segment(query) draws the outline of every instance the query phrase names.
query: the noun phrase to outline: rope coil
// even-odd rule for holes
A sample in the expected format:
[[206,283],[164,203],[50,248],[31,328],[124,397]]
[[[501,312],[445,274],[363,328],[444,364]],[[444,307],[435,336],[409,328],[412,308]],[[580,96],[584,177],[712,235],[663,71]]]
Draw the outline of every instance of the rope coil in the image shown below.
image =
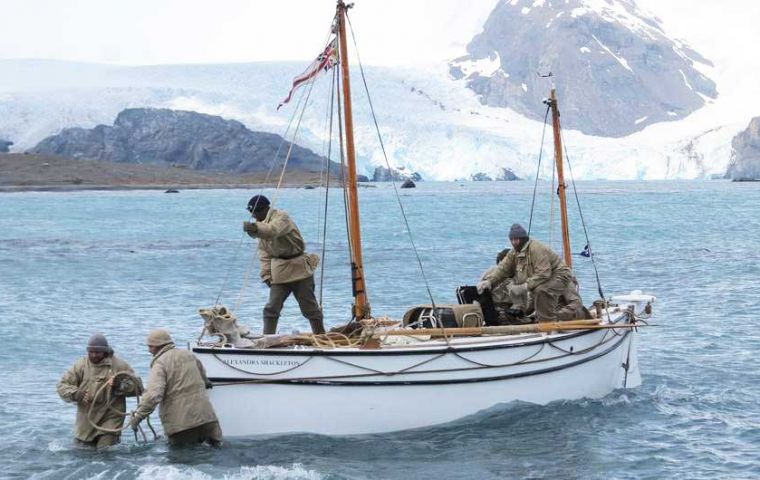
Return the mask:
[[[113,397],[112,396],[112,384],[115,383],[118,377],[126,377],[136,385],[140,385],[140,381],[138,377],[130,372],[126,371],[121,371],[116,373],[112,376],[111,381],[103,383],[96,392],[91,400],[87,415],[87,419],[90,425],[97,430],[107,433],[119,434],[126,429],[130,427],[128,423],[118,428],[107,428],[96,424],[92,417],[93,409],[99,397],[105,392],[105,402],[109,411],[125,417],[128,415],[134,415],[135,411],[129,412],[117,410],[112,404]],[[150,421],[150,416],[147,416],[146,422],[152,433],[155,441],[159,438]],[[141,426],[138,426],[139,432],[142,434],[143,442],[147,443],[147,437]],[[135,442],[139,442],[137,434],[138,430],[134,430]],[[138,406],[140,397],[139,392],[135,395]]]

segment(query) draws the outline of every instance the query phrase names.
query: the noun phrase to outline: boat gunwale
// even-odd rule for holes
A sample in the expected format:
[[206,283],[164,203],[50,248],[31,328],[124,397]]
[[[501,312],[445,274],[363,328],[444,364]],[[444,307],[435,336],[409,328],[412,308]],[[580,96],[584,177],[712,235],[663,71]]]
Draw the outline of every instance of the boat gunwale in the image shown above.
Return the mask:
[[499,343],[484,345],[476,345],[460,347],[446,344],[420,348],[413,347],[408,349],[360,349],[353,347],[349,349],[340,348],[332,349],[316,349],[309,347],[302,349],[277,349],[273,348],[265,349],[221,348],[194,346],[190,347],[193,353],[207,354],[257,355],[310,356],[361,356],[406,355],[427,355],[450,351],[463,352],[482,351],[509,348],[516,348],[571,339],[596,332],[599,330],[587,329],[558,336],[548,335],[528,341],[509,343]]
[[621,346],[629,335],[635,332],[627,330],[618,341],[604,350],[568,363],[540,369],[490,377],[482,377],[415,381],[411,380],[395,381],[336,381],[327,379],[313,380],[285,379],[273,379],[222,377],[208,377],[211,382],[217,384],[227,384],[226,386],[237,384],[271,385],[320,386],[336,386],[340,387],[365,386],[371,387],[380,386],[405,386],[440,385],[489,382],[500,381],[549,373],[570,368],[595,360],[611,353]]

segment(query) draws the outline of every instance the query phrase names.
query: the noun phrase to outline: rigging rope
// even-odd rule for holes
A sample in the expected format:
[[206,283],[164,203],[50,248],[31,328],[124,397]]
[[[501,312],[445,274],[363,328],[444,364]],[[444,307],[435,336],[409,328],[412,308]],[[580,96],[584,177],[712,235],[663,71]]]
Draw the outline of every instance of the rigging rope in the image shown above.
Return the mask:
[[[334,102],[335,96],[335,89],[331,87],[331,95],[329,107],[329,125],[327,157],[326,159],[327,167],[325,186],[324,215],[323,219],[324,223],[322,230],[322,249],[320,267],[320,278],[319,301],[319,305],[323,307],[323,295],[324,275],[326,260],[327,226],[328,207],[330,184],[330,167],[332,146]],[[337,74],[337,69],[333,69],[333,78],[331,85],[335,83],[335,78]]]
[[299,115],[293,135],[293,140],[291,141],[286,155],[284,161],[273,198],[271,202],[272,208],[276,203],[279,193],[292,152],[300,127],[304,115],[317,77],[319,77],[316,74],[310,81],[308,91],[306,95],[306,99]]
[[532,224],[535,202],[536,198],[537,186],[540,174],[541,163],[547,123],[548,115],[551,107],[547,105],[547,109],[545,113],[544,124],[542,132],[538,162],[537,172],[534,184],[530,213],[528,229],[528,235],[530,235]]
[[[318,186],[329,188],[330,185],[326,186],[325,171],[327,168],[328,180],[329,180],[330,159],[326,157],[331,146],[331,127],[332,103],[327,101],[325,109],[324,126],[322,134],[321,166],[319,182]],[[322,214],[322,203],[316,203],[317,217],[317,234],[316,238],[323,238],[323,234],[322,227],[323,223]],[[333,68],[333,76],[335,72]],[[326,221],[324,225],[326,226]]]
[[[292,150],[295,143],[302,118],[315,80],[317,75],[310,82],[308,92],[301,90],[296,106],[291,115],[288,124],[276,151],[271,165],[265,178],[264,182],[258,191],[260,195],[268,184],[269,180],[274,169],[277,164],[277,158],[287,140],[287,136],[293,124],[295,118],[300,109],[301,113],[298,121],[283,164],[283,168],[276,188],[276,192],[270,204],[274,206]],[[252,255],[244,274],[243,284],[240,289],[232,311],[237,311],[242,304],[243,294],[247,287],[251,271],[258,255],[258,249],[253,249]],[[241,247],[246,234],[241,232],[240,241],[236,250],[235,255],[226,275],[221,289],[214,303],[215,306],[219,305],[219,301],[226,286],[227,280],[232,267],[236,263],[238,251]],[[325,38],[325,43],[332,33],[330,28]]]
[[383,156],[390,173],[391,180],[396,198],[400,208],[401,212],[414,253],[434,312],[438,311],[437,310],[435,303],[423,265],[421,258],[415,244],[412,232],[394,179],[382,137],[377,120],[360,57],[354,31],[347,10],[344,15],[348,22],[354,47],[356,52],[357,60],[371,113]]
[[555,202],[555,194],[554,196],[555,188],[555,179],[557,172],[556,168],[556,164],[552,164],[552,173],[550,189],[550,216],[549,221],[550,233],[550,237],[549,245],[556,250],[554,243],[554,234],[555,220],[554,216]]
[[[350,245],[352,244],[351,239],[351,234],[349,226],[349,211],[348,188],[346,180],[346,173],[347,169],[344,146],[344,136],[341,103],[340,83],[341,79],[340,75],[335,75],[335,90],[337,97],[337,105],[339,136],[339,143],[341,167],[341,181],[343,192],[344,217],[346,229],[346,236],[349,246],[348,250],[349,256],[349,265],[354,265],[354,255]],[[350,281],[352,285],[354,280],[352,269],[350,272]]]
[[[107,406],[108,410],[117,414],[125,417],[129,412],[117,410],[111,403],[114,397],[111,396],[112,390],[112,385],[108,382],[104,382],[98,389],[91,400],[87,415],[87,419],[90,425],[97,430],[101,432],[118,434],[130,426],[125,424],[117,428],[109,428],[98,425],[92,418],[93,409],[96,404],[99,397],[105,392],[106,396],[104,402]],[[114,383],[117,377],[123,376],[132,381],[135,387],[140,385],[139,377],[127,370],[117,372],[111,376]],[[158,439],[158,435],[150,422],[150,414],[146,418],[146,422],[154,437],[154,441]],[[147,442],[147,437],[141,425],[137,427],[142,435],[144,442]],[[139,393],[134,395],[139,406],[140,397]],[[136,442],[138,441],[137,430],[134,433]],[[135,413],[132,410],[131,414]]]
[[[594,254],[590,242],[587,227],[583,214],[572,170],[572,166],[568,155],[563,133],[560,129],[560,136],[565,155],[565,159],[567,163],[574,194],[578,208],[579,214],[587,245],[589,246],[590,255],[597,285],[599,295],[603,300],[605,298],[603,292],[597,266],[594,258]],[[530,234],[532,223],[536,196],[538,179],[540,171],[548,115],[552,105],[547,105],[547,109],[545,113],[544,124],[541,141],[537,172],[533,192],[533,196],[531,205],[528,234]],[[553,169],[552,184],[553,188],[554,171]],[[552,190],[552,208],[553,206],[553,197],[554,193]]]
[[[397,375],[421,375],[446,372],[464,372],[521,365],[528,365],[554,361],[565,358],[586,354],[621,337],[616,345],[623,341],[631,332],[616,333],[614,329],[605,330],[599,340],[583,348],[577,349],[566,349],[559,346],[554,343],[567,339],[562,337],[554,339],[547,339],[539,343],[536,351],[528,354],[525,358],[515,361],[498,364],[489,364],[477,361],[449,348],[439,353],[431,353],[431,357],[401,369],[386,371],[368,367],[327,355],[322,358],[367,372],[362,373],[322,376],[312,376],[277,379],[258,378],[237,380],[233,382],[218,382],[213,385],[219,386],[272,383],[295,383],[310,382],[324,385],[333,381],[377,377],[391,378]],[[447,354],[452,354],[475,367],[441,368],[428,370],[412,371],[416,368],[431,363],[436,360],[444,358]],[[271,373],[263,373],[251,372],[232,365],[220,358],[214,353],[214,358],[223,364],[235,370],[250,374],[271,376]],[[546,346],[558,350],[561,355],[537,357],[544,350]],[[305,363],[287,369],[286,372],[294,371],[309,362],[314,357],[309,357]]]
[[[274,208],[279,195],[279,191],[281,187],[294,144],[305,112],[316,77],[310,81],[308,90],[306,93],[306,97],[304,102],[300,109],[300,113],[293,135],[293,139],[290,143],[283,164],[275,191],[271,201],[272,208]],[[242,303],[242,296],[248,285],[251,272],[256,259],[258,255],[258,249],[253,249],[251,259],[244,275],[244,279],[235,304],[232,310],[237,311]]]
[[567,163],[574,194],[578,208],[579,215],[587,244],[589,248],[589,258],[591,259],[592,265],[594,271],[600,298],[605,299],[596,263],[594,258],[595,256],[591,247],[585,219],[583,214],[572,170],[571,163],[567,151],[567,149],[562,131],[560,131],[560,135],[565,152],[565,159]]
[[[277,163],[277,158],[286,140],[287,135],[291,127],[297,111],[302,101],[305,92],[303,90],[298,98],[295,109],[292,114],[272,160],[270,167],[264,180],[263,186],[258,190],[259,194],[263,193],[264,186],[268,184],[272,172]],[[237,264],[237,258],[246,236],[245,232],[241,232],[239,241],[234,253],[232,261],[227,269],[222,285],[214,302],[214,306],[218,306],[221,298],[226,288],[233,265]],[[235,308],[232,310],[237,310],[242,300],[242,294],[247,284],[247,280],[256,258],[256,251],[254,248],[254,252],[244,274],[244,285],[241,289],[236,300]]]

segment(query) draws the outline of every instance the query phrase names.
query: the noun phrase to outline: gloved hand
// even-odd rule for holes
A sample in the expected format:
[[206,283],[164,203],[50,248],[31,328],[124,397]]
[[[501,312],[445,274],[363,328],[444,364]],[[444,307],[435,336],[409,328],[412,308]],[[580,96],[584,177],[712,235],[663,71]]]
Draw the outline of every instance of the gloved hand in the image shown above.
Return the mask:
[[251,222],[245,221],[243,223],[243,230],[251,236],[254,236],[257,231],[257,227],[255,222]]
[[483,280],[477,283],[476,289],[478,294],[481,294],[487,290],[491,290],[492,286],[490,281],[488,280]]
[[265,283],[268,288],[271,288],[271,280],[267,279],[262,282]]
[[128,423],[129,427],[131,427],[133,431],[137,431],[139,425],[142,420],[142,418],[134,413],[133,413],[130,418],[129,422]]
[[74,402],[78,403],[82,402],[86,394],[86,391],[80,389],[73,393],[72,398]]
[[74,398],[77,403],[82,403],[86,405],[90,404],[92,402],[92,398],[89,391],[87,390],[79,390],[74,394]]
[[518,284],[511,284],[508,288],[509,296],[518,297],[524,296],[528,290],[527,283],[522,283]]

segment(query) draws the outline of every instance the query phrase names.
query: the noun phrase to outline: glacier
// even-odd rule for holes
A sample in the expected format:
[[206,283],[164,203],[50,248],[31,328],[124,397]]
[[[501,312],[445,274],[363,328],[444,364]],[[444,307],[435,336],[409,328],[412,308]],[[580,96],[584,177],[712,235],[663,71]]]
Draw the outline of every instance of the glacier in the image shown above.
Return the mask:
[[[276,111],[279,101],[286,95],[292,78],[303,70],[303,62],[269,62],[234,64],[119,66],[47,60],[0,60],[0,137],[15,141],[14,152],[29,149],[42,139],[68,127],[90,128],[98,124],[111,124],[120,110],[131,107],[151,107],[198,111],[240,121],[253,130],[284,134],[296,101]],[[495,177],[502,168],[510,168],[521,178],[551,178],[551,129],[547,125],[542,171],[535,171],[544,124],[524,117],[509,109],[484,106],[462,81],[450,77],[446,63],[436,67],[364,67],[373,103],[391,166],[417,171],[430,180],[458,180],[479,172]],[[731,139],[746,126],[753,115],[736,95],[714,100],[709,98],[705,107],[678,121],[650,125],[635,134],[619,138],[592,137],[573,130],[562,131],[575,179],[701,179],[724,174],[730,158]],[[354,62],[352,86],[359,172],[370,175],[376,166],[385,166],[359,73]],[[330,75],[325,75],[315,83],[298,137],[294,141],[320,154],[326,153],[326,117],[329,98]],[[546,80],[547,97],[552,84],[550,78]]]

